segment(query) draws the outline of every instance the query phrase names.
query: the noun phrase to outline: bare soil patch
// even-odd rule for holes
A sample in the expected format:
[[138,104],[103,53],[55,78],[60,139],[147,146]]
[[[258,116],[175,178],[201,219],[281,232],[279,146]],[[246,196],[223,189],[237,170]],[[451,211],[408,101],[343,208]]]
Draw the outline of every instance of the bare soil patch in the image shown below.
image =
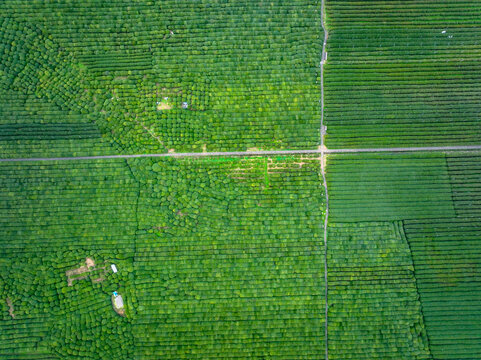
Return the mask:
[[68,277],[72,277],[72,276],[81,274],[89,271],[88,267],[86,266],[81,266],[81,267],[74,269],[66,271],[66,276]]
[[186,215],[187,214],[185,214],[181,211],[179,210],[175,213],[178,215],[182,217]]
[[[72,286],[74,281],[83,280],[89,277],[89,273],[99,269],[104,270],[103,275],[109,270],[105,266],[101,267],[96,267],[93,259],[87,257],[85,261],[86,265],[78,268],[66,271],[67,280],[68,286]],[[103,276],[94,279],[92,279],[92,282],[100,282],[104,280]],[[86,275],[80,276],[76,276],[84,274]]]
[[94,260],[88,257],[86,259],[86,264],[88,268],[93,267],[95,267],[95,263]]
[[167,102],[162,101],[158,104],[157,105],[157,110],[161,111],[162,110],[168,110],[172,109],[173,106]]
[[[327,157],[326,153],[323,154],[325,155],[320,157],[321,165],[322,168],[325,169],[327,164],[326,159],[327,161]],[[320,150],[326,151],[327,149],[328,148],[324,145],[320,146],[317,148]]]
[[12,318],[13,320],[15,317],[13,304],[10,298],[6,298],[6,302],[8,307],[9,307],[9,314]]

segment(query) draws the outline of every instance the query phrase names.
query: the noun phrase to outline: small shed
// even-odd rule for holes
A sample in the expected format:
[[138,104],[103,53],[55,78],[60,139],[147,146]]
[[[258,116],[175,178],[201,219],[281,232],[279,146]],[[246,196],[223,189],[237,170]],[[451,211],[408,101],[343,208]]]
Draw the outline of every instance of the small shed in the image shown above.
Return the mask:
[[118,272],[117,268],[115,264],[111,264],[111,268],[113,272],[113,273],[117,273]]

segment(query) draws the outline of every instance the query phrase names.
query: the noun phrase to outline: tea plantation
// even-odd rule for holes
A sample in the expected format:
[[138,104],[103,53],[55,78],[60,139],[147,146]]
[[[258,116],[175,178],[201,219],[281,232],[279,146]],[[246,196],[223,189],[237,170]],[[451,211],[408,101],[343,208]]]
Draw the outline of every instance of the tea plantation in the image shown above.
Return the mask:
[[[2,214],[1,287],[0,358],[31,358],[42,355],[46,358],[195,359],[268,357],[274,359],[318,359],[324,348],[324,249],[322,243],[323,194],[319,185],[319,159],[293,157],[289,158],[225,158],[194,160],[109,160],[76,162],[6,164],[0,165]],[[126,305],[126,317],[120,317],[113,311],[110,298],[113,290],[122,295]],[[87,257],[95,261],[95,271],[80,274],[69,283],[68,270],[81,268]],[[117,274],[110,269],[111,264],[117,265]]]
[[479,216],[481,197],[481,153],[444,153],[336,155],[328,159],[328,177],[331,223],[328,229],[329,349],[331,358],[342,359],[477,359],[481,357],[479,285],[481,280],[480,233],[481,221]]
[[[481,354],[481,151],[409,149],[394,153],[392,147],[481,145],[480,90],[481,76],[481,3],[477,0],[446,1],[352,0],[233,1],[223,0],[3,0],[0,7],[0,360],[114,360],[205,359],[308,360],[479,360]],[[257,150],[308,150],[315,154],[273,153],[251,153]],[[322,47],[327,33],[326,55]]]
[[427,0],[406,1],[368,1],[328,0],[326,5],[329,31],[328,54],[325,77],[325,111],[328,134],[326,141],[328,148],[353,148],[477,144],[481,144],[481,124],[479,90],[481,62],[481,2],[474,0],[431,1]]
[[[117,153],[149,153],[173,151],[272,149],[304,149],[316,147],[319,142],[319,63],[322,35],[319,0],[274,1],[168,1],[96,0],[78,1],[8,0],[0,3],[0,50],[2,77],[2,105],[11,117],[2,118],[1,126],[7,131],[0,140],[5,156],[28,152],[64,155],[104,153],[103,143],[112,144]],[[32,104],[31,97],[49,102],[55,109],[44,110]],[[79,139],[79,146],[72,146],[72,138]],[[101,132],[89,130],[88,126],[99,128]]]

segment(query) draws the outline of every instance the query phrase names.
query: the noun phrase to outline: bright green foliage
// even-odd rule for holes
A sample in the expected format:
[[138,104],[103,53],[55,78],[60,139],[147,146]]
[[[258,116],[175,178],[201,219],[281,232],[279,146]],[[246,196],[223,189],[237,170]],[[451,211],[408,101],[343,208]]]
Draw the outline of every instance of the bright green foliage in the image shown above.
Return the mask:
[[329,187],[330,205],[330,220],[334,222],[369,221],[379,221],[424,218],[449,217],[454,216],[454,211],[451,191],[450,178],[447,171],[446,161],[443,154],[374,154],[332,155],[328,156],[328,165],[327,182]]
[[[129,313],[126,318],[121,318],[112,310],[110,298],[111,292],[116,290],[125,293],[127,300],[131,297],[129,271],[134,253],[136,224],[135,215],[138,187],[124,161],[108,161],[67,163],[35,163],[11,164],[1,163],[0,168],[1,233],[0,262],[0,297],[1,309],[0,334],[0,358],[15,358],[16,354],[26,354],[27,358],[34,358],[34,354],[48,353],[62,359],[82,358],[89,359],[106,359],[114,357],[129,359],[133,341]],[[85,257],[93,258],[99,268],[115,262],[122,271],[117,274],[97,272],[85,279],[75,281],[69,287],[65,272],[85,265]],[[11,301],[15,318],[11,317],[5,304],[8,297]],[[96,283],[92,280],[103,277],[103,281]]]
[[[325,354],[324,203],[318,157],[292,157],[172,159],[151,158],[78,162],[0,164],[0,358],[11,359],[285,359],[323,359]],[[320,0],[267,1],[89,0],[7,0],[0,2],[0,157],[28,157],[227,150],[313,148],[319,144],[320,95],[319,68],[322,41]],[[430,359],[471,359],[480,357],[479,294],[480,265],[479,246],[481,203],[481,155],[472,153],[427,154],[389,154],[329,155],[327,173],[331,203],[328,233],[329,351],[330,359]],[[478,0],[401,2],[328,0],[327,19],[330,32],[324,78],[328,147],[347,147],[469,144],[481,142],[479,108],[481,7]],[[125,318],[115,313],[111,303],[112,291],[119,291],[125,302]],[[67,271],[84,266],[86,257],[96,260],[96,270],[67,276]],[[115,275],[109,269],[113,262],[120,271]]]
[[89,117],[76,111],[72,111],[60,108],[55,104],[44,98],[39,98],[35,94],[9,89],[0,88],[0,97],[1,101],[0,112],[0,156],[5,157],[19,157],[66,156],[92,154],[92,155],[113,153],[114,149],[105,142],[100,141],[100,130]]
[[[155,159],[116,160],[46,163],[3,163],[0,167],[2,214],[2,246],[0,252],[0,357],[38,356],[43,354],[63,359],[195,359],[253,357],[292,359],[322,359],[324,352],[324,273],[322,235],[323,199],[318,159],[309,157],[282,158],[222,158],[195,160]],[[86,256],[94,259],[97,268],[106,267],[106,272],[97,269],[84,278],[84,274],[72,275],[72,286],[68,286],[66,272],[84,265]],[[110,297],[114,290],[122,294],[126,305],[126,318],[120,317],[113,310]],[[9,314],[6,298],[12,300],[14,319]],[[108,268],[114,262],[120,271],[115,275]]]
[[[72,156],[113,152],[110,148],[100,137],[99,127],[109,142],[119,151],[139,152],[143,149],[151,151],[159,150],[159,139],[154,146],[147,146],[152,137],[139,121],[129,121],[124,124],[127,130],[125,136],[120,136],[109,123],[126,119],[125,109],[119,108],[110,90],[104,89],[97,80],[93,78],[83,65],[74,61],[71,54],[62,49],[59,45],[41,33],[39,28],[7,18],[0,18],[2,29],[0,36],[0,47],[4,60],[0,67],[3,75],[0,84],[7,96],[3,100],[8,118],[2,122],[7,131],[3,140],[5,144],[5,157],[18,156],[27,153],[47,156],[51,154]],[[33,108],[28,99],[41,103],[49,109],[48,116],[43,116],[43,112]],[[86,129],[66,139],[65,135],[66,129],[74,130],[76,126]],[[61,123],[53,116],[52,111],[74,120],[67,121],[68,125]],[[31,134],[36,127],[37,131],[34,139]]]
[[423,309],[427,331],[433,356],[437,359],[476,359],[481,357],[481,343],[479,339],[481,332],[481,270],[481,224],[479,217],[467,218],[442,219],[429,221],[415,220],[405,221],[405,230],[412,251],[416,277]]
[[428,0],[419,0],[407,3],[394,0],[382,0],[374,2],[369,2],[342,0],[332,0],[328,2],[328,15],[329,25],[335,28],[341,27],[348,22],[354,27],[364,27],[368,23],[374,28],[380,28],[401,26],[408,29],[417,28],[428,28],[432,26],[459,28],[466,26],[481,26],[481,9],[477,0],[471,0],[435,2]]
[[325,70],[325,118],[328,129],[326,140],[327,146],[333,148],[380,147],[474,144],[481,144],[481,126],[479,89],[481,64],[480,26],[481,22],[481,3],[475,0],[460,1],[452,0],[439,2],[427,0],[406,2],[394,0],[368,1],[331,0],[326,2],[329,34],[328,49],[328,60]]
[[[266,149],[313,148],[319,143],[319,65],[322,34],[319,14],[320,0],[241,2],[210,1],[180,2],[175,0],[163,1],[145,1],[117,0],[113,1],[91,0],[79,2],[66,1],[7,0],[0,3],[0,9],[5,17],[0,29],[5,35],[0,43],[6,51],[0,64],[9,77],[2,86],[11,87],[11,70],[27,68],[29,76],[17,79],[29,96],[40,97],[72,112],[78,108],[87,109],[88,120],[98,127],[104,139],[122,153],[200,150],[243,150],[253,147]],[[46,142],[27,140],[28,132],[14,131],[18,138],[6,142],[9,148],[27,143],[37,152],[52,151]],[[54,48],[65,59],[54,72],[48,58],[56,59],[50,53]],[[59,138],[65,135],[65,126],[53,129],[43,126],[46,140],[53,133]],[[172,108],[159,110],[158,106],[167,96]],[[47,81],[42,88],[44,93],[34,86],[41,79]],[[75,93],[70,87],[63,84],[75,84]],[[38,119],[32,119],[33,125],[38,127]],[[83,148],[84,154],[89,153],[88,148]],[[21,44],[27,38],[33,41]]]
[[[140,204],[146,204],[149,198],[151,209],[161,210],[156,219],[149,219],[150,225],[141,221],[135,260],[136,278],[137,315],[134,325],[137,359],[209,359],[220,358],[322,359],[324,352],[324,301],[322,227],[322,194],[320,190],[319,161],[292,157],[284,160],[256,158],[242,160],[225,158],[173,161],[166,160],[153,162],[151,177],[154,181],[142,190]],[[139,218],[155,210],[139,208]],[[133,169],[146,169],[145,161],[141,160]],[[145,192],[153,192],[148,197]]]
[[[328,280],[330,311],[329,348],[331,357],[343,359],[350,358],[415,358],[415,355],[396,354],[403,347],[387,345],[402,339],[415,339],[394,330],[398,337],[385,335],[397,324],[408,324],[397,320],[416,315],[419,320],[424,316],[430,351],[435,359],[474,359],[480,356],[479,331],[479,283],[481,278],[480,233],[479,211],[481,202],[481,158],[478,152],[453,152],[439,155],[417,154],[371,154],[330,156],[328,160],[328,177],[331,217],[332,221],[328,230]],[[415,304],[415,313],[406,297],[406,292],[416,293],[416,284],[416,278],[421,308]],[[424,349],[428,344],[423,332],[418,326],[415,333],[422,334]],[[373,223],[365,221],[385,221],[394,219],[405,220],[393,223]],[[394,309],[388,312],[383,310],[389,303]],[[428,352],[418,354],[422,359]],[[342,223],[342,221],[358,221],[354,223]],[[385,317],[383,321],[373,319]]]
[[481,223],[479,218],[481,199],[481,158],[479,153],[447,153],[447,161],[453,192],[453,199],[457,217],[428,220],[410,220],[404,221],[405,232],[412,251],[416,277],[432,352],[435,359],[472,359],[481,357],[481,348],[479,338],[481,332],[480,319],[481,308],[479,300],[481,293],[479,285],[481,281]]
[[340,223],[332,224],[328,229],[329,238],[328,255],[329,321],[329,358],[334,360],[341,359],[383,359],[409,360],[416,359],[429,359],[430,355],[418,296],[409,246],[403,234],[402,223],[398,222],[390,223],[378,222],[352,224]]
[[448,166],[452,189],[454,206],[457,216],[464,217],[481,217],[481,153],[477,152],[463,153],[449,153],[446,158]]

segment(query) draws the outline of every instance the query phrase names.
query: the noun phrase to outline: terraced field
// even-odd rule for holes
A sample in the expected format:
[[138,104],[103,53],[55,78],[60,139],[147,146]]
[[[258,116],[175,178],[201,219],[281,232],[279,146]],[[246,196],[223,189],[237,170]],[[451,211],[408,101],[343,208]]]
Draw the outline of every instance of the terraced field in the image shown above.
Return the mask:
[[460,217],[451,219],[417,220],[410,220],[405,222],[406,235],[411,248],[416,271],[416,278],[433,356],[438,359],[473,359],[481,357],[480,335],[481,331],[479,320],[481,309],[478,299],[480,294],[479,285],[481,277],[480,250],[480,239],[481,223],[479,218],[464,218]]
[[[98,162],[88,162],[75,164],[57,163],[1,164],[0,169],[1,193],[0,197],[2,246],[0,252],[0,305],[2,310],[0,325],[0,359],[29,359],[40,354],[54,358],[99,358],[110,356],[130,358],[133,341],[131,327],[128,320],[117,316],[110,305],[109,293],[116,290],[125,293],[131,289],[132,259],[134,255],[137,225],[135,220],[138,186],[124,161]],[[101,270],[88,278],[75,280],[69,287],[66,272],[84,265],[86,257],[91,257],[100,268],[115,263],[121,271],[118,275]],[[8,303],[4,300],[9,298],[11,313],[7,312]],[[132,296],[126,296],[127,302],[131,305]],[[93,280],[103,278],[99,283]]]
[[389,222],[333,223],[329,228],[328,268],[329,304],[329,353],[331,359],[431,359],[414,273],[410,249],[403,232],[402,222]]
[[414,218],[427,218],[448,216],[454,216],[455,212],[452,200],[450,179],[444,153],[399,154],[376,154],[330,155],[328,159],[328,183],[331,202],[330,207],[330,218],[332,222],[359,221],[399,220]]
[[[216,162],[202,162],[158,163],[163,167],[158,176],[188,180],[181,183],[183,194],[200,194],[190,199],[191,205],[178,210],[178,220],[158,224],[155,235],[144,231],[139,234],[134,264],[139,276],[136,280],[138,315],[134,321],[137,350],[134,358],[150,359],[167,358],[253,358],[265,356],[275,359],[321,359],[324,351],[324,267],[321,223],[323,199],[319,186],[319,161],[296,158],[279,161],[262,158],[243,160],[226,158]],[[162,206],[172,206],[167,193],[156,201]],[[198,189],[198,178],[211,180],[204,189]],[[140,222],[140,228],[147,227]]]

